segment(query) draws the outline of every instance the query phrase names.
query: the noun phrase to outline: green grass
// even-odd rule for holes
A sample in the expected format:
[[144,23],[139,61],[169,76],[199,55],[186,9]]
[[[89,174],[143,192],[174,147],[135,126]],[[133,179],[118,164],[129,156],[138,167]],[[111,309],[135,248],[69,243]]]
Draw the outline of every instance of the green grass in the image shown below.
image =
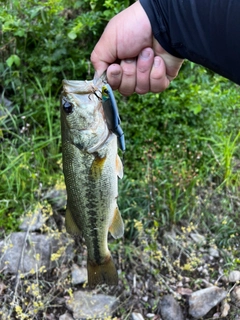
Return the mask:
[[[18,225],[19,219],[29,208],[34,207],[35,203],[40,200],[42,196],[42,192],[54,184],[59,177],[61,170],[58,162],[61,158],[59,147],[60,138],[60,134],[53,137],[52,132],[52,122],[49,122],[49,127],[43,128],[36,120],[37,111],[33,111],[21,113],[16,107],[12,114],[8,114],[1,117],[0,122],[1,133],[0,172],[0,178],[1,182],[0,189],[0,227],[2,231],[15,230]],[[46,114],[46,118],[49,119],[49,115],[47,111],[47,106],[45,106]]]

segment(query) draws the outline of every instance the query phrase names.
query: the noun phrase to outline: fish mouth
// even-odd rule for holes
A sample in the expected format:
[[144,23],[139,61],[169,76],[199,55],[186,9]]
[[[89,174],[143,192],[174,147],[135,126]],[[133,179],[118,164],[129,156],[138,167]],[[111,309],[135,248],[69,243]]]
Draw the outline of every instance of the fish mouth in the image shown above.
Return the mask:
[[67,94],[69,93],[78,94],[78,93],[85,94],[83,93],[87,94],[91,92],[93,81],[86,81],[79,80],[81,81],[75,80],[64,80],[62,81],[63,85],[63,92]]

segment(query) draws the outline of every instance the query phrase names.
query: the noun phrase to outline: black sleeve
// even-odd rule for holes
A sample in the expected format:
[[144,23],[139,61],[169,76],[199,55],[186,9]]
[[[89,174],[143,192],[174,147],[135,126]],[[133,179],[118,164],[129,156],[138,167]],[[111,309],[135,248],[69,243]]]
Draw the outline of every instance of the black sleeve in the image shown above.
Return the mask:
[[186,59],[202,65],[227,78],[239,84],[240,84],[240,0],[139,0],[148,16],[151,23],[154,36],[166,51],[175,56]]

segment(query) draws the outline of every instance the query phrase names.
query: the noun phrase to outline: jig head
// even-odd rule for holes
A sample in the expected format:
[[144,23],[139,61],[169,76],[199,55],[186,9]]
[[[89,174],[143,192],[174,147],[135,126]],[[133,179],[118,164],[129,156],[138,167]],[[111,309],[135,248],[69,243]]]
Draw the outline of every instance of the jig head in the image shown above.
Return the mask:
[[120,119],[119,115],[116,101],[114,96],[113,91],[109,84],[105,84],[102,88],[102,102],[104,113],[105,115],[108,128],[118,137],[118,143],[120,148],[124,153],[125,149],[125,142],[124,133],[121,127],[120,126]]

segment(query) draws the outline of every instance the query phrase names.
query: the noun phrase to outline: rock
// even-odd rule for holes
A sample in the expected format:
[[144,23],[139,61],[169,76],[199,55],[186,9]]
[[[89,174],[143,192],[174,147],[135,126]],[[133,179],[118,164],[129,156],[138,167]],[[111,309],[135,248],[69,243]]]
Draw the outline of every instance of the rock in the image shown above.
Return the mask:
[[178,255],[179,254],[179,250],[178,241],[176,239],[176,233],[173,227],[170,232],[165,231],[163,235],[163,245],[167,245],[169,251],[169,255],[172,256]]
[[148,313],[147,315],[146,313],[146,317],[149,319],[156,317],[154,316],[156,315],[152,313]]
[[199,319],[206,315],[212,308],[218,304],[227,296],[227,292],[222,289],[215,286],[204,289],[195,292],[190,296],[189,301],[189,314],[195,318]]
[[176,230],[175,232],[174,228],[172,228],[171,231],[164,231],[163,237],[163,241],[164,239],[168,245],[169,242],[173,242],[176,241]]
[[100,294],[95,295],[90,292],[75,291],[73,295],[73,298],[67,301],[66,304],[69,309],[73,311],[73,315],[74,319],[78,320],[83,319],[104,319],[111,316],[116,305],[118,301],[116,297]]
[[167,295],[163,297],[159,304],[158,311],[160,308],[160,313],[162,317],[163,320],[184,320],[183,314],[181,308],[177,302],[172,295]]
[[74,320],[70,314],[68,313],[66,313],[62,315],[59,317],[59,320]]
[[240,280],[240,271],[234,270],[235,271],[231,271],[229,274],[228,278],[229,282],[236,282]]
[[234,304],[238,307],[240,307],[240,286],[236,286],[231,293],[231,299]]
[[14,108],[13,106],[13,102],[12,102],[1,95],[0,96],[0,117],[3,117],[8,115],[12,112]]
[[139,313],[137,313],[133,312],[131,315],[132,320],[144,320],[143,316]]
[[72,266],[72,284],[74,285],[83,283],[87,281],[88,280],[87,269],[85,268],[80,268],[78,265],[74,264]]
[[50,190],[45,194],[43,199],[46,199],[51,205],[53,209],[58,210],[62,209],[66,207],[67,199],[66,189],[65,185],[59,184],[61,185],[57,185],[52,189]]
[[20,230],[25,231],[35,231],[41,229],[41,228],[44,224],[47,219],[43,215],[41,211],[41,209],[38,210],[38,211],[34,213],[30,216],[25,217],[21,225],[19,226]]
[[209,249],[209,255],[215,258],[219,258],[219,253],[218,249],[211,247]]
[[47,235],[38,234],[23,232],[17,232],[11,234],[8,238],[0,242],[0,253],[1,257],[0,264],[0,270],[3,269],[5,273],[17,274],[19,272],[24,273],[35,272],[41,268],[46,270],[55,267],[58,263],[63,263],[73,258],[73,251],[72,242],[65,234],[55,233]]
[[190,237],[192,238],[194,242],[200,245],[202,245],[206,244],[206,240],[205,237],[197,233],[190,233]]

